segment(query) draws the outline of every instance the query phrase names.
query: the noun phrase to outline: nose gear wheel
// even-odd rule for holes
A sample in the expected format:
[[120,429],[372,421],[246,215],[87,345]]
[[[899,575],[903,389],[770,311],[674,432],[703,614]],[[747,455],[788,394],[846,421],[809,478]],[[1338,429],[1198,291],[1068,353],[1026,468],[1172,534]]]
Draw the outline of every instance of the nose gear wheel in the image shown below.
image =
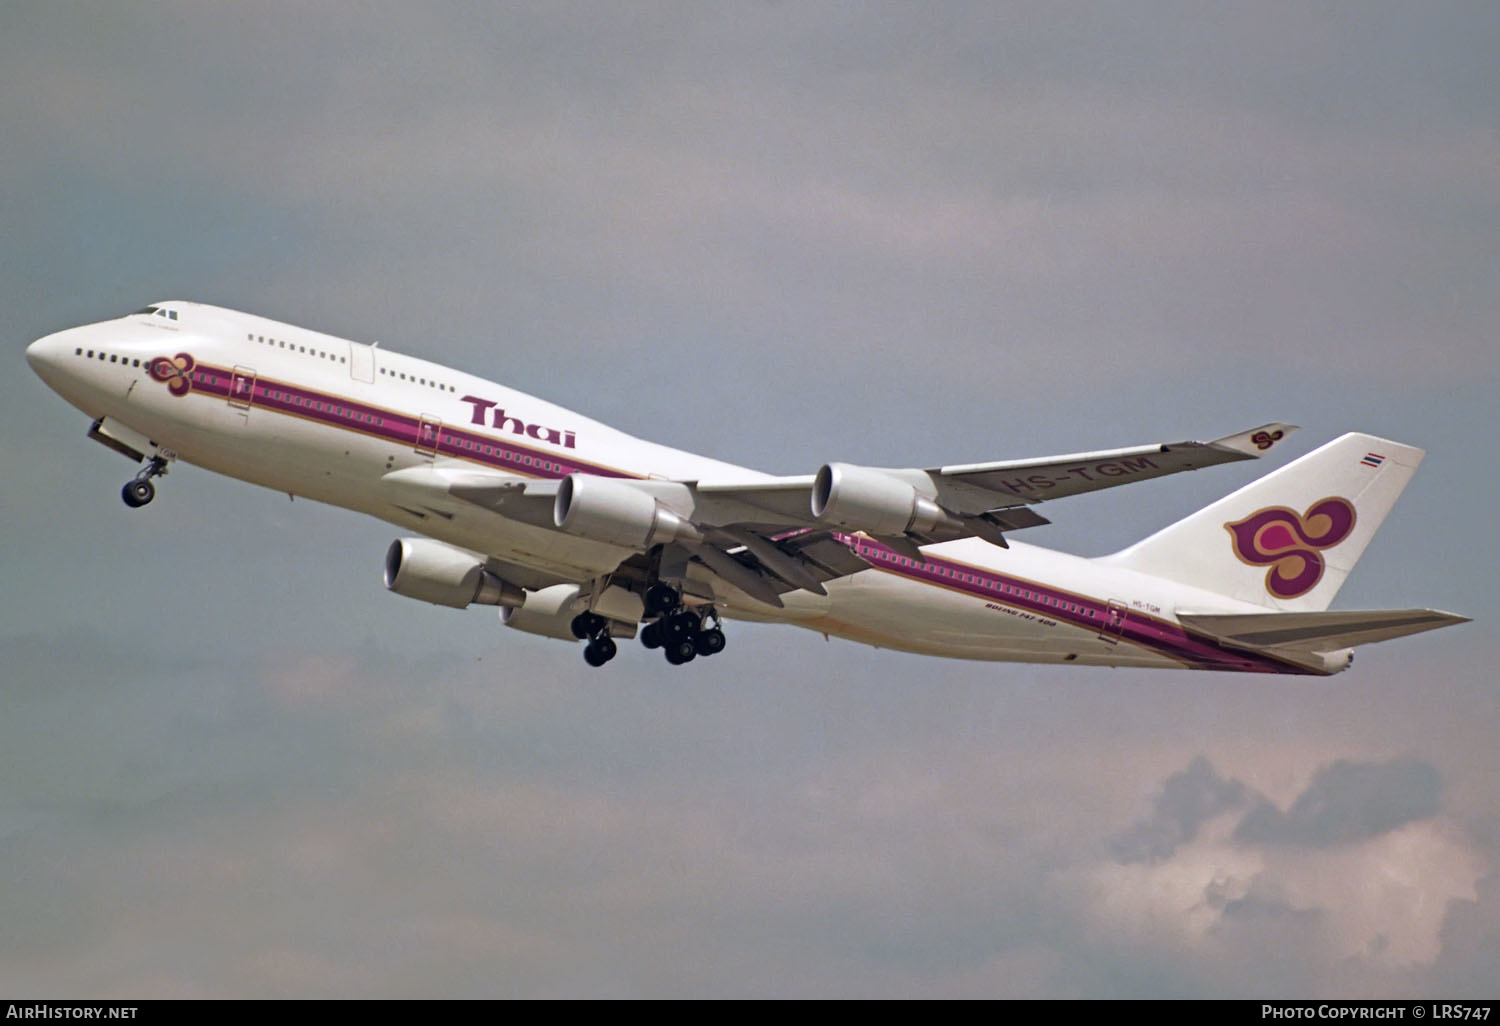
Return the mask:
[[149,503],[155,498],[156,490],[150,479],[167,474],[167,460],[159,456],[152,458],[122,490],[122,498],[126,505],[132,508],[139,508]]

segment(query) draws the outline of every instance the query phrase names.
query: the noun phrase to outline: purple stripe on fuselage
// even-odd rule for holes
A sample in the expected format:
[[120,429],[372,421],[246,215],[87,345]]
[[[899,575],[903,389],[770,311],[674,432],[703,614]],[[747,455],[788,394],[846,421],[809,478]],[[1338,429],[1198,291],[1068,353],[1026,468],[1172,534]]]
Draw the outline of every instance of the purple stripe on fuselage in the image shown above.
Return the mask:
[[[1137,610],[1122,610],[1124,621],[1117,630],[1107,603],[971,565],[927,555],[920,563],[868,538],[833,531],[832,537],[869,561],[875,568],[946,588],[1145,647],[1196,668],[1272,673],[1312,674],[1316,671],[1253,653],[1229,649]],[[379,438],[393,443],[475,463],[501,471],[539,477],[559,477],[576,472],[599,476],[626,478],[639,476],[441,424],[436,445],[418,439],[423,419],[279,381],[256,378],[252,392],[252,406]],[[221,367],[199,364],[192,372],[192,390],[229,401],[234,373]],[[776,537],[791,537],[812,530],[803,528]]]
[[1181,627],[1135,610],[1119,610],[1124,619],[1117,628],[1109,605],[1092,598],[971,565],[928,555],[920,563],[868,538],[835,532],[833,537],[867,560],[875,568],[1036,614],[1055,621],[1134,643],[1185,663],[1193,668],[1252,672],[1313,675],[1317,671],[1255,653],[1224,648],[1210,640],[1189,633]]
[[[420,438],[422,418],[397,412],[275,380],[256,378],[250,405],[375,437],[410,448],[476,463],[502,471],[538,477],[560,477],[577,472],[596,476],[627,478],[636,475],[498,438],[448,426],[435,421],[426,422],[438,428],[436,441]],[[234,373],[221,367],[199,364],[192,373],[192,390],[229,400]]]

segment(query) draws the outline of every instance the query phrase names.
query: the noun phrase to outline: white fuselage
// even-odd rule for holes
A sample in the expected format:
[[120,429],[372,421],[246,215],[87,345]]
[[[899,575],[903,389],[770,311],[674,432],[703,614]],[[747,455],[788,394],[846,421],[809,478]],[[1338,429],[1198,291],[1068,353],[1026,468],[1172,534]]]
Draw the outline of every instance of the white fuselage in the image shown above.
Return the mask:
[[[58,333],[33,343],[27,355],[40,377],[77,407],[118,430],[134,432],[168,455],[221,474],[361,512],[497,560],[581,583],[613,571],[629,551],[504,517],[434,516],[404,501],[389,483],[392,472],[422,466],[486,469],[526,478],[560,478],[573,473],[700,482],[755,480],[768,475],[639,439],[543,400],[445,366],[254,316],[200,304],[167,303],[149,312]],[[1183,629],[1174,612],[1252,612],[1258,607],[1097,561],[1013,542],[1006,550],[975,538],[924,547],[925,561],[913,560],[862,535],[836,534],[872,567],[827,583],[827,595],[790,591],[779,610],[713,578],[714,602],[730,617],[788,623],[882,647],[950,657],[1125,666],[1212,668],[1269,672],[1318,672],[1307,667],[1221,646]]]

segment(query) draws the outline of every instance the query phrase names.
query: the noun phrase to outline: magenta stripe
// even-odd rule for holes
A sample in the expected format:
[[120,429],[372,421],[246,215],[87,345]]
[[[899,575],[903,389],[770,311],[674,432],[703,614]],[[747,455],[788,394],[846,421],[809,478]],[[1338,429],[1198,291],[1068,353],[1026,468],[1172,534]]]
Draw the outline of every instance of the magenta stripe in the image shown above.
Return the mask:
[[[1110,606],[1090,597],[1064,592],[1035,582],[931,556],[920,564],[869,538],[834,532],[833,537],[878,568],[929,584],[945,587],[1095,632],[1117,634],[1109,625]],[[255,379],[251,405],[375,437],[407,447],[416,448],[421,419],[275,380]],[[1316,674],[1311,670],[1255,653],[1233,650],[1139,611],[1123,610],[1125,619],[1118,637],[1187,663],[1192,668],[1271,673]],[[574,472],[621,479],[637,475],[443,424],[435,450],[439,455],[466,460],[502,471],[540,477],[561,477]],[[230,400],[233,371],[201,363],[192,372],[191,390]],[[1079,607],[1077,611],[1063,608],[1061,602]],[[779,538],[793,536],[809,529],[799,529]]]
[[[420,418],[357,402],[342,396],[317,391],[280,381],[256,378],[252,394],[252,407],[293,415],[333,427],[374,436],[409,448],[417,448]],[[535,448],[443,424],[435,448],[438,455],[466,460],[506,472],[539,477],[561,477],[575,472],[606,477],[635,477],[623,471],[575,459],[570,455]],[[230,400],[233,371],[201,363],[192,371],[192,390]],[[435,447],[424,444],[423,452]]]
[[[1032,581],[924,554],[925,562],[918,563],[884,545],[865,538],[837,532],[832,536],[878,568],[929,584],[957,590],[985,600],[1021,609],[1076,627],[1113,636],[1118,632],[1109,627],[1110,606],[1096,599],[1055,589]],[[1223,647],[1211,639],[1192,634],[1180,627],[1139,611],[1123,609],[1124,622],[1118,634],[1122,641],[1134,643],[1187,663],[1191,668],[1284,674],[1317,675],[1317,671],[1260,654]]]

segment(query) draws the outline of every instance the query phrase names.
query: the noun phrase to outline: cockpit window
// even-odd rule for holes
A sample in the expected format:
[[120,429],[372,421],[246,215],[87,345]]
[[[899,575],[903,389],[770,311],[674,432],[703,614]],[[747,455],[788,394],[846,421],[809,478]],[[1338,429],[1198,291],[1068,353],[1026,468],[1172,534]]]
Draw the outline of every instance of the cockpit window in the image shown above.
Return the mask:
[[133,312],[133,315],[152,315],[162,317],[174,321],[178,321],[178,312],[161,306],[152,305]]

